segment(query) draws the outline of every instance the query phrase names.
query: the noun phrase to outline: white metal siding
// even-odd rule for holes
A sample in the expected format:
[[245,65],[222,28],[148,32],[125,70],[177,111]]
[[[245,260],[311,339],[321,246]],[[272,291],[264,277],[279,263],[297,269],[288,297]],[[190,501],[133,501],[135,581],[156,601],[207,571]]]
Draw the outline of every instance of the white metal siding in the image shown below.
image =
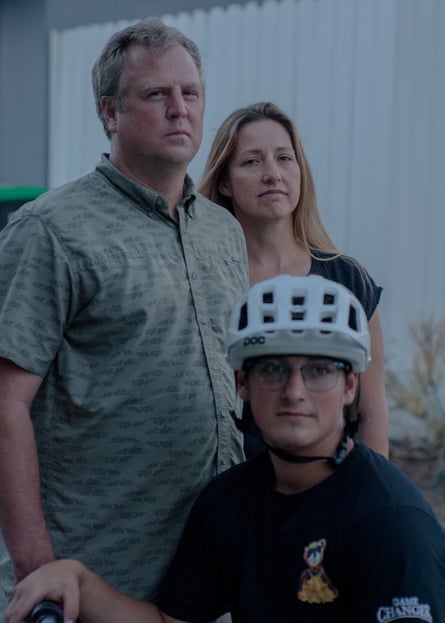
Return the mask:
[[[442,0],[286,0],[236,5],[165,16],[165,20],[190,36],[199,45],[206,64],[207,98],[203,146],[189,169],[198,182],[216,127],[235,107],[266,99],[276,102],[295,119],[314,172],[320,207],[325,223],[338,247],[361,260],[385,290],[380,307],[384,329],[387,357],[393,367],[401,367],[406,356],[408,325],[429,315],[445,318],[445,4]],[[129,21],[51,33],[50,158],[49,184],[54,187],[91,169],[108,145],[96,116],[90,83],[90,68],[107,38]]]

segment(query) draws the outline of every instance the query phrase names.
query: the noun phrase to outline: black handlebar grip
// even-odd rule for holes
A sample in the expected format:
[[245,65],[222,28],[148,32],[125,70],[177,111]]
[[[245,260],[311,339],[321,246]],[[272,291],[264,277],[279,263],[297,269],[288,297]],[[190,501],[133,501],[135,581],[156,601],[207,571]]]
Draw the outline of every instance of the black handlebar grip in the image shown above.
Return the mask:
[[50,600],[46,600],[39,603],[35,606],[26,620],[26,623],[63,623],[63,611],[62,606],[58,603]]

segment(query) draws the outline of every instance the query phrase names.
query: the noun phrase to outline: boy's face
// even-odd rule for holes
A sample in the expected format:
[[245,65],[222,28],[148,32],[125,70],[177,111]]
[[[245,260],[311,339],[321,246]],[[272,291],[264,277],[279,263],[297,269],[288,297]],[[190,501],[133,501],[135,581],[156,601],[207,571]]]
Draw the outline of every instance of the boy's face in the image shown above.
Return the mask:
[[238,386],[240,397],[250,403],[253,416],[268,444],[298,455],[314,456],[319,455],[328,456],[335,452],[344,428],[343,407],[353,402],[357,384],[358,374],[333,367],[334,360],[327,357],[285,356],[269,356],[256,359],[250,371],[240,370],[238,374]]

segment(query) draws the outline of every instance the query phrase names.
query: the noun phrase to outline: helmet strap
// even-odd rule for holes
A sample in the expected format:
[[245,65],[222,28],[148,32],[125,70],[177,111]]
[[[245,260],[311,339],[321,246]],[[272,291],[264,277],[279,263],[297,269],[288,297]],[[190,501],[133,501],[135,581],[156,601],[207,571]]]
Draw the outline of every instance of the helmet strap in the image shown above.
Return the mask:
[[323,460],[327,461],[330,467],[334,469],[338,468],[342,464],[346,457],[347,453],[347,445],[349,437],[347,431],[345,431],[342,439],[337,447],[337,450],[335,456],[328,457],[324,456],[319,456],[313,457],[296,455],[276,447],[266,444],[267,449],[272,453],[283,460],[292,463],[306,463]]

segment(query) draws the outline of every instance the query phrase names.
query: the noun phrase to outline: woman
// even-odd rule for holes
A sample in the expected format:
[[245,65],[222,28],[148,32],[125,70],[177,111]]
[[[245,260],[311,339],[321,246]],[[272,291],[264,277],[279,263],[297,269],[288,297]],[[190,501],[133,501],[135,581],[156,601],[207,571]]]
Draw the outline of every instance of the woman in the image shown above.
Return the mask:
[[[319,274],[341,283],[353,291],[364,307],[368,317],[371,340],[372,362],[362,377],[357,403],[357,416],[360,420],[357,437],[383,455],[388,456],[388,440],[387,427],[388,415],[384,379],[384,356],[382,330],[377,307],[382,289],[376,285],[365,269],[356,260],[339,253],[323,226],[318,210],[312,173],[295,126],[290,118],[274,104],[265,101],[234,111],[221,125],[212,144],[200,189],[201,193],[230,211],[242,224],[247,244],[251,284],[284,273],[295,275]],[[248,456],[259,450],[250,429],[247,434],[245,448]]]

